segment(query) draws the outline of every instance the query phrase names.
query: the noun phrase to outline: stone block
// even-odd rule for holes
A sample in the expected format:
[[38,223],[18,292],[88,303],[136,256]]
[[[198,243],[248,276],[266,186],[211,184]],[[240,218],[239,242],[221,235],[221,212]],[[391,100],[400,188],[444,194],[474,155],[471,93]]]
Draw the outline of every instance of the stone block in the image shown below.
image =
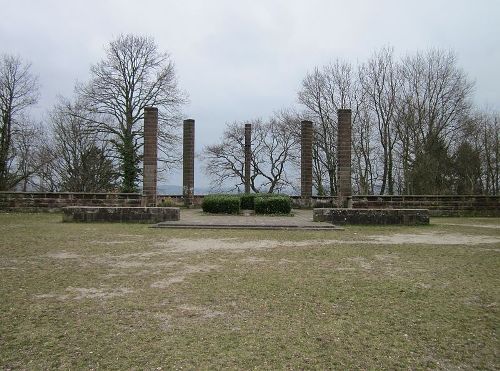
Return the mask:
[[429,224],[429,210],[425,209],[357,209],[335,208],[315,208],[313,211],[313,221],[324,222],[329,222],[338,225],[422,225]]
[[121,222],[148,223],[152,224],[167,221],[176,221],[180,220],[180,209],[176,207],[103,207],[81,206],[72,206],[63,208],[63,222]]

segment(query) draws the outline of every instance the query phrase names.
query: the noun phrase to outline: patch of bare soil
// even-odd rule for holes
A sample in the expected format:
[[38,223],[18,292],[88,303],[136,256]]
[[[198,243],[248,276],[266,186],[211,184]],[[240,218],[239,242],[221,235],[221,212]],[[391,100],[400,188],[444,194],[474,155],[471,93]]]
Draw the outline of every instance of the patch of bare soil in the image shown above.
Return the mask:
[[468,245],[491,244],[496,244],[500,243],[500,238],[493,236],[482,236],[461,234],[439,233],[434,233],[409,234],[377,235],[367,236],[369,239],[368,243],[383,244],[417,244],[440,245]]
[[60,300],[71,300],[94,299],[107,299],[120,296],[123,296],[135,292],[128,288],[112,288],[108,289],[94,288],[87,288],[69,287],[65,290],[68,294],[45,294],[35,295],[35,298],[39,299],[54,298]]
[[500,243],[500,238],[495,236],[487,236],[469,235],[457,233],[456,234],[446,233],[448,234],[428,232],[430,233],[406,234],[397,233],[392,235],[368,235],[365,239],[357,240],[341,240],[337,239],[319,240],[290,241],[276,240],[265,240],[243,241],[235,239],[173,239],[157,243],[156,246],[165,249],[170,252],[200,252],[214,250],[225,250],[230,251],[270,249],[278,247],[309,247],[342,244],[414,244],[437,245],[465,245],[496,244]]
[[49,257],[55,259],[63,259],[61,260],[70,259],[78,259],[82,258],[82,256],[71,252],[63,251],[59,251],[55,252],[52,252],[46,255]]
[[124,244],[134,243],[136,241],[126,240],[117,240],[105,241],[93,240],[89,242],[91,243],[94,244],[109,245],[113,245]]
[[269,261],[268,259],[252,256],[250,256],[240,260],[244,263],[248,263],[252,264],[268,262]]
[[496,229],[500,229],[500,225],[490,224],[469,224],[463,223],[465,224],[455,223],[439,223],[440,225],[455,226],[462,226],[478,228],[485,228]]
[[180,312],[183,316],[192,317],[196,317],[204,319],[211,319],[225,315],[225,313],[220,311],[213,310],[209,308],[189,305],[182,305],[178,307]]
[[206,273],[218,270],[219,266],[215,265],[203,264],[197,265],[187,265],[181,270],[177,272],[173,275],[165,279],[154,282],[151,285],[152,288],[156,288],[163,289],[168,287],[173,284],[182,283],[189,275],[199,273]]

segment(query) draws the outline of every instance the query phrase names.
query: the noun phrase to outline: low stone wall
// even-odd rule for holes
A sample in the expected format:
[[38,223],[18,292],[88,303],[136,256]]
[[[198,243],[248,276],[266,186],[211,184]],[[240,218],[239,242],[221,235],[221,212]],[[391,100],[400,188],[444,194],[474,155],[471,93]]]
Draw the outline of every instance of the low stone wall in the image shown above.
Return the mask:
[[70,206],[105,206],[134,207],[141,206],[141,202],[142,196],[137,193],[96,193],[62,192],[0,192],[0,210],[5,211],[22,211],[26,212],[55,211],[60,211],[62,208]]
[[352,197],[352,205],[354,208],[367,209],[428,209],[431,216],[485,216],[500,217],[500,196],[470,195],[412,195],[390,196],[372,196],[360,195]]
[[[351,197],[351,204],[353,208],[370,209],[428,209],[431,216],[487,216],[500,217],[500,196],[464,195],[456,196],[438,195],[393,196],[361,195],[356,195]],[[67,206],[103,206],[136,207],[141,206],[142,195],[138,193],[77,193],[63,192],[59,193],[27,192],[0,192],[0,211],[26,211],[30,212],[51,211],[58,211]],[[337,207],[337,197],[327,197],[313,196],[310,202],[303,202],[300,196],[292,196],[292,207],[297,208],[321,207],[330,208]],[[158,202],[165,200],[165,206],[174,207],[180,207],[184,205],[183,195],[157,195]],[[195,195],[193,200],[194,206],[201,207],[203,195]]]
[[70,206],[62,209],[63,213],[63,222],[125,222],[148,223],[157,223],[167,221],[176,221],[180,220],[180,209],[175,207],[104,207],[82,206]]
[[342,225],[346,224],[355,225],[422,225],[429,224],[429,214],[428,210],[422,209],[350,209],[328,208],[315,208],[313,211],[313,221],[329,222],[333,224]]

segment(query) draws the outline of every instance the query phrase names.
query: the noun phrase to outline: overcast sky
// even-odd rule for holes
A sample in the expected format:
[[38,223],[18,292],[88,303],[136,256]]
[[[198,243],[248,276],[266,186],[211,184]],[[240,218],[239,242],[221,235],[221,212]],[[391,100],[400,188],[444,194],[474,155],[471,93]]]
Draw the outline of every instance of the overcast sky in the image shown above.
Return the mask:
[[[175,62],[181,88],[189,94],[190,104],[184,108],[187,117],[196,119],[196,151],[200,151],[204,145],[216,142],[228,122],[269,116],[274,110],[297,105],[297,92],[306,73],[337,58],[355,63],[363,61],[381,47],[391,45],[398,55],[433,48],[451,49],[457,53],[459,64],[476,83],[475,100],[480,107],[500,108],[500,0],[329,0],[247,0],[187,0],[179,1],[143,0],[139,1],[119,0],[0,0],[0,53],[16,54],[32,63],[32,70],[40,77],[41,97],[36,114],[42,117],[56,101],[58,95],[71,97],[75,82],[88,80],[90,66],[103,58],[105,45],[122,33],[153,36],[161,51],[168,51]],[[196,184],[200,184],[201,174],[197,174]]]

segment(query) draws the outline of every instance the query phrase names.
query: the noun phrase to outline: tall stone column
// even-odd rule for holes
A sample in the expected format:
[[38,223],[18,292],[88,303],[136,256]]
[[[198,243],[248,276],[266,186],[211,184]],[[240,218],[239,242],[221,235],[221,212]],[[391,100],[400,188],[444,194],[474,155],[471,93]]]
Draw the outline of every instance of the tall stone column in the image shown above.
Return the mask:
[[194,159],[195,121],[192,119],[188,119],[183,121],[183,197],[185,206],[190,207],[193,205],[194,197]]
[[144,147],[143,170],[143,206],[156,206],[157,186],[157,142],[158,120],[158,109],[155,107],[145,107],[144,112]]
[[350,207],[349,202],[352,194],[351,177],[351,129],[351,109],[338,109],[338,116],[337,159],[338,163],[337,171],[338,183],[338,207]]
[[312,153],[313,131],[313,125],[311,121],[302,121],[301,124],[301,194],[302,202],[305,206],[309,207],[311,203],[312,191]]
[[244,148],[245,154],[245,166],[244,170],[245,182],[245,193],[250,193],[250,189],[251,189],[250,185],[251,167],[251,129],[252,125],[250,124],[245,124],[244,138],[245,144]]

